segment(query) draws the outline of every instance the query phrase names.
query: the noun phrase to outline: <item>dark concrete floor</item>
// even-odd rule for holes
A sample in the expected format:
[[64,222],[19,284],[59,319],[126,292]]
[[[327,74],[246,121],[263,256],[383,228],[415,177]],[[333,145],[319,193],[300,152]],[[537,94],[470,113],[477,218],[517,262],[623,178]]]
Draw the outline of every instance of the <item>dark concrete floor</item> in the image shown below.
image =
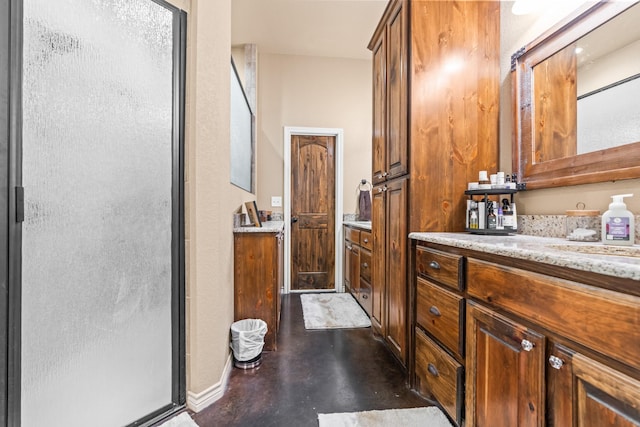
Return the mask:
[[299,294],[284,295],[277,351],[263,353],[261,366],[253,370],[233,369],[226,392],[222,398],[199,413],[191,415],[200,427],[229,426],[318,426],[317,413],[353,412],[369,410],[429,406],[430,402],[410,391],[405,381],[405,376],[398,363],[380,340],[374,338],[371,328],[307,331],[304,327],[301,304]]

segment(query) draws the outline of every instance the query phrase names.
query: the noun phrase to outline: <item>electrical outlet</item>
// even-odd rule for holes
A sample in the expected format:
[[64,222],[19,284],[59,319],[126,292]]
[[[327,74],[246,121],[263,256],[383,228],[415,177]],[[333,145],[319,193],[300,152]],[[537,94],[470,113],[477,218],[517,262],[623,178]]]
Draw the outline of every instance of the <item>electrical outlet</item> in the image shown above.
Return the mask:
[[271,199],[271,206],[274,207],[282,207],[282,197],[278,196],[272,196]]

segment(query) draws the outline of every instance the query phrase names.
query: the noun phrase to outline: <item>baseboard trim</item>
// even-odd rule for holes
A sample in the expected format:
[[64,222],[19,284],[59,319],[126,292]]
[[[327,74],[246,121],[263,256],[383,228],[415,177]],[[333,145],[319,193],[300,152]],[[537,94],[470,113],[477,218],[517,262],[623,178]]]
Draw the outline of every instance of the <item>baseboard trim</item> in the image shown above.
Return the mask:
[[204,409],[218,400],[224,395],[233,366],[232,363],[232,354],[230,354],[225,365],[222,375],[221,380],[217,383],[199,393],[194,393],[190,391],[187,392],[187,407],[191,410],[197,413]]

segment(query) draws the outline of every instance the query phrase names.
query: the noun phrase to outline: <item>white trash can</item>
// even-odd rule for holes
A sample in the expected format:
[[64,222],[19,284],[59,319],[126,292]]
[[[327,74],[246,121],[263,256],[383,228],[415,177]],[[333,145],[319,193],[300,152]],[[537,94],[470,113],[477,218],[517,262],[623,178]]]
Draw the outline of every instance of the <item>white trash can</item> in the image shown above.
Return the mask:
[[230,346],[233,352],[234,360],[234,366],[241,369],[249,369],[254,368],[260,365],[261,361],[262,350],[264,345],[264,338],[267,332],[267,326],[266,322],[260,319],[242,319],[231,324],[231,341]]

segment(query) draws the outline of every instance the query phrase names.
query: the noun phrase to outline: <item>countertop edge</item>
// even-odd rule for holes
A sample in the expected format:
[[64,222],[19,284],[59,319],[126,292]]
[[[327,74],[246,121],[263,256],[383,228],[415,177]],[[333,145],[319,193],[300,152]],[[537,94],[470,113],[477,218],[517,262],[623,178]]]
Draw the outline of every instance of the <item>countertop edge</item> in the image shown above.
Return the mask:
[[361,229],[369,231],[371,231],[372,227],[371,225],[371,221],[359,221],[349,220],[345,220],[344,219],[343,224],[344,225]]
[[261,227],[239,227],[233,228],[233,233],[276,233],[284,231],[284,221],[269,221],[263,223]]
[[558,245],[588,245],[587,243],[573,242],[559,238],[551,238],[523,235],[495,236],[475,235],[464,233],[429,233],[413,232],[408,235],[410,239],[455,247],[474,251],[526,260],[621,278],[640,281],[640,258],[625,257],[621,256],[588,254],[554,249],[549,246]]

